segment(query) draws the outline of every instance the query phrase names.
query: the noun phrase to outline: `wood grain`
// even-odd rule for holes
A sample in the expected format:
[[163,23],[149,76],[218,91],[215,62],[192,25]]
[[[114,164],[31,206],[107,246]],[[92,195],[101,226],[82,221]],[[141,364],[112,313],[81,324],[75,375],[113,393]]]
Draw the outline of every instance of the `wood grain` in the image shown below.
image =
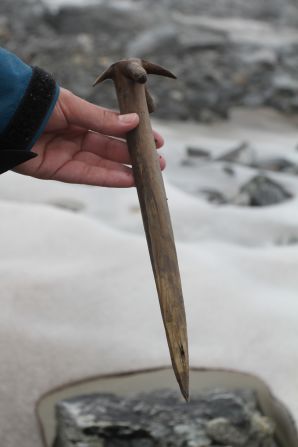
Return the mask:
[[[140,119],[138,127],[127,134],[127,142],[132,162],[132,167],[139,199],[151,262],[156,284],[162,316],[167,338],[173,368],[181,391],[185,399],[188,400],[189,394],[189,369],[188,346],[186,319],[177,255],[165,189],[150,120],[147,101],[149,96],[145,84],[147,79],[146,72],[175,77],[162,67],[136,59],[129,59],[112,65],[96,82],[97,83],[109,78],[114,80],[121,114],[136,112]],[[151,110],[153,105],[149,98]]]

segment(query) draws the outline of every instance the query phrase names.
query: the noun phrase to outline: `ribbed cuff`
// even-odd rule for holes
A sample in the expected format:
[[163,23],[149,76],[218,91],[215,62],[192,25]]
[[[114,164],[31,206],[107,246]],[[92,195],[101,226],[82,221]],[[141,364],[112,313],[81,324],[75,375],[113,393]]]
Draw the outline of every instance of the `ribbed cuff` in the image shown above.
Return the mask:
[[52,76],[43,70],[37,67],[32,67],[32,76],[24,95],[16,111],[5,129],[0,135],[0,173],[12,168],[17,165],[36,156],[30,150],[44,129],[59,96],[59,88]]
[[55,81],[48,73],[37,67],[33,67],[32,77],[21,101],[16,111],[5,130],[0,136],[0,150],[6,150],[10,149],[17,150],[25,150],[30,149],[30,144],[43,123],[46,115],[53,104],[54,100],[57,95],[57,89]]

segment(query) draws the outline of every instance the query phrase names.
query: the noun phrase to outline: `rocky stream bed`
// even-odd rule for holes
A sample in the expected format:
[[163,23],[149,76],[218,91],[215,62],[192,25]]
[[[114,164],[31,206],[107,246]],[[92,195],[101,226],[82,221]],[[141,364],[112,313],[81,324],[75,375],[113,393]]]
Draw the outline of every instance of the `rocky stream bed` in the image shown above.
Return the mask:
[[155,77],[150,80],[157,104],[156,117],[184,120],[190,119],[207,122],[228,117],[230,109],[235,106],[255,107],[268,106],[288,114],[298,112],[298,4],[293,0],[271,0],[266,2],[234,0],[208,2],[204,0],[180,2],[176,0],[151,1],[147,0],[123,1],[99,1],[95,4],[83,7],[69,6],[54,9],[40,0],[2,0],[0,7],[0,44],[16,52],[29,63],[41,66],[53,73],[63,86],[88,99],[107,106],[116,106],[112,86],[92,89],[92,84],[99,73],[114,61],[127,56],[143,57],[164,65],[177,75],[178,81],[165,80]]

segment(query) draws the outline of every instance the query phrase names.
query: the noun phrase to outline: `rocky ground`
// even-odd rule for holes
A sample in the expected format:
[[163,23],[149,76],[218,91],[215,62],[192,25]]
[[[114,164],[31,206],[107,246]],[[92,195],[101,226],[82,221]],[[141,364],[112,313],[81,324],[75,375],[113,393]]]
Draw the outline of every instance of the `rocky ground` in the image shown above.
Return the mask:
[[[241,169],[246,169],[251,172],[246,181],[242,180],[239,184],[226,193],[221,190],[207,186],[196,189],[196,195],[203,196],[210,202],[218,205],[231,204],[239,206],[246,206],[259,207],[273,205],[281,203],[294,197],[283,185],[283,175],[287,174],[291,176],[298,176],[298,164],[285,157],[267,156],[262,158],[260,155],[262,151],[253,147],[249,142],[244,141],[234,148],[226,150],[219,156],[214,155],[209,151],[201,147],[190,146],[186,148],[184,157],[180,161],[180,170],[188,170],[188,176],[185,171],[183,177],[189,177],[192,171],[201,172],[208,166],[214,170],[212,179],[216,178],[216,170],[221,171],[226,177],[226,184],[231,186],[235,180],[234,177],[238,177]],[[278,179],[273,179],[271,175],[275,175]],[[193,182],[193,188],[195,188],[195,182]]]
[[70,6],[53,10],[38,0],[2,0],[0,7],[0,44],[15,51],[29,63],[39,65],[52,72],[61,84],[88,99],[109,106],[115,106],[113,88],[109,83],[96,88],[90,87],[100,72],[117,59],[129,56],[140,56],[163,64],[178,76],[178,81],[156,78],[151,80],[152,90],[158,104],[156,116],[163,118],[185,120],[190,119],[207,122],[228,117],[230,109],[235,106],[255,107],[268,106],[286,113],[298,112],[298,82],[297,78],[298,60],[298,4],[293,0],[277,0],[261,1],[228,0],[222,1],[190,0],[182,2],[175,0],[151,1],[147,0],[99,2],[95,5],[82,8]]

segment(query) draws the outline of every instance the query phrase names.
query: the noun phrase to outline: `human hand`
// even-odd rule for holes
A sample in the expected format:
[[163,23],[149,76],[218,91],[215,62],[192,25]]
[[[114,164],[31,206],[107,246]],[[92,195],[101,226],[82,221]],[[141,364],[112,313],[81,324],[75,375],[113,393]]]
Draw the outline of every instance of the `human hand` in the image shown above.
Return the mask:
[[[122,115],[115,112],[92,104],[76,96],[66,89],[61,88],[59,97],[45,130],[32,149],[39,156],[14,168],[15,172],[43,179],[48,179],[66,182],[111,187],[130,187],[134,185],[134,180],[131,167],[127,166],[131,164],[127,146],[123,139],[128,131],[136,127],[139,121],[138,114]],[[156,131],[154,135],[157,148],[163,146],[163,139]],[[160,164],[162,170],[165,166],[165,160],[160,156]]]

